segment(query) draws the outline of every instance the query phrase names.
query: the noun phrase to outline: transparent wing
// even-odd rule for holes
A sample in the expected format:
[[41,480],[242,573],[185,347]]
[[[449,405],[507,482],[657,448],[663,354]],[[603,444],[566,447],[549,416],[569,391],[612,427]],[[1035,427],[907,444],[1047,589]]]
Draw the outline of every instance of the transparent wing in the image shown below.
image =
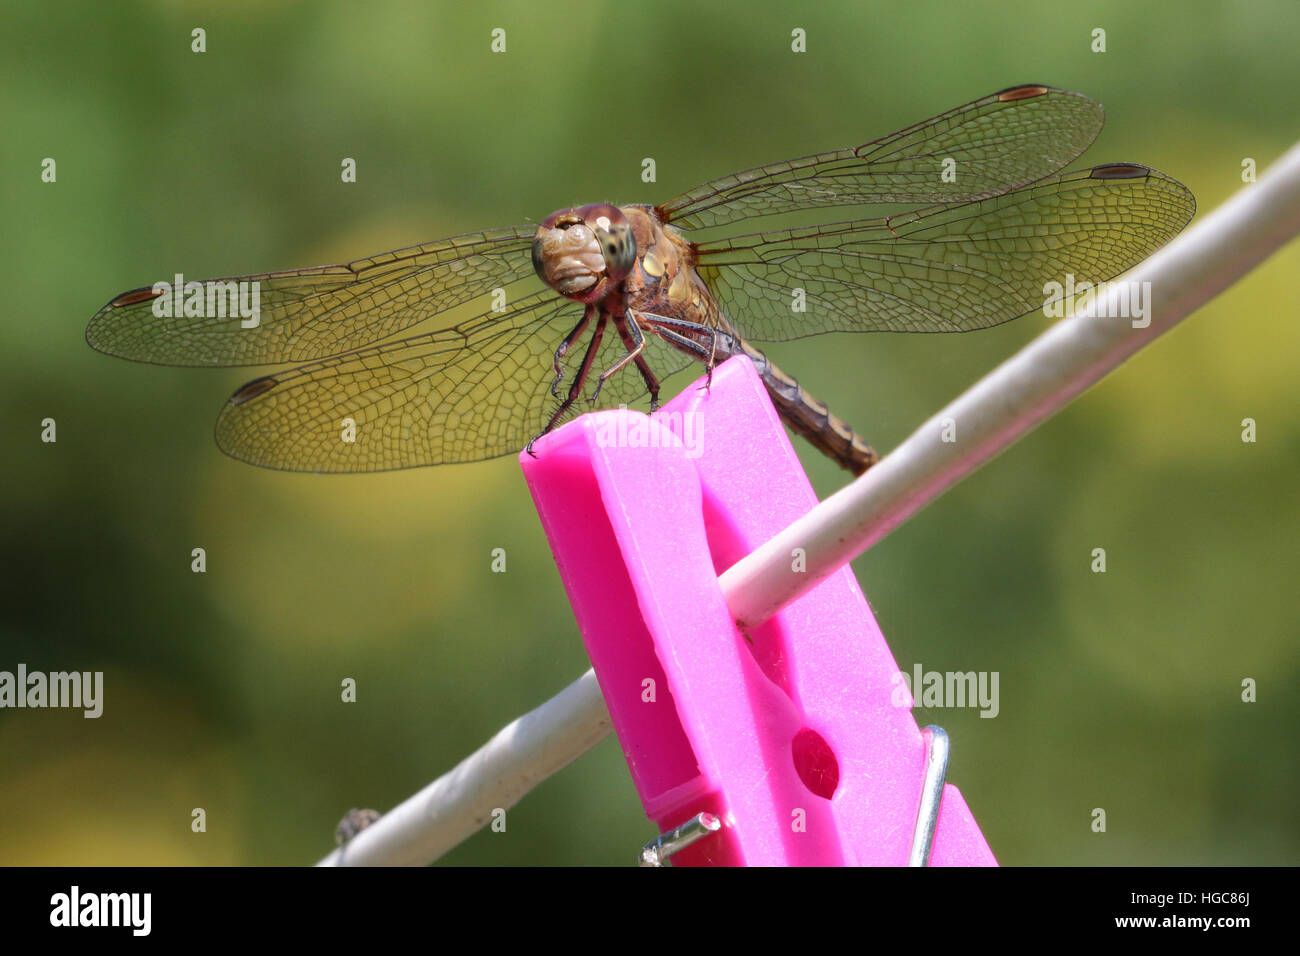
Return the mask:
[[[484,293],[534,273],[529,252],[536,226],[517,226],[451,237],[338,265],[204,281],[203,315],[158,316],[162,303],[149,286],[117,296],[96,313],[85,332],[88,343],[99,351],[137,361],[178,366],[236,366],[308,361],[344,352],[382,339]],[[251,302],[251,287],[257,287],[258,325],[246,329],[233,308],[216,308],[225,283],[247,283],[244,302]],[[205,294],[208,288],[218,290],[210,308]]]
[[700,271],[734,326],[745,336],[761,341],[787,340],[830,331],[955,332],[990,327],[1037,309],[1053,299],[1043,287],[1072,275],[1076,283],[1105,281],[1127,270],[1179,233],[1193,215],[1196,202],[1187,187],[1160,172],[1135,164],[1107,164],[1045,180],[1013,192],[964,204],[935,206],[896,216],[748,235],[699,245]]
[[[368,472],[478,460],[521,451],[560,404],[551,394],[553,352],[582,316],[582,307],[546,291],[524,298],[506,313],[487,313],[462,325],[336,356],[249,382],[230,398],[215,426],[217,443],[230,456],[264,467],[309,472]],[[574,403],[573,414],[642,400],[647,390],[635,367],[628,366],[610,378],[595,406],[585,400]],[[606,331],[585,390],[589,395],[599,371],[611,366],[627,351],[611,325]],[[656,340],[648,341],[647,353],[663,377],[690,361]],[[581,359],[587,340],[583,338],[566,358],[565,389]]]
[[663,219],[687,228],[706,227],[753,217],[813,208],[873,203],[912,202],[929,203],[963,201],[999,193],[1055,173],[1075,159],[1095,140],[1105,120],[1102,106],[1081,94],[1040,85],[1026,85],[994,93],[864,145],[761,166],[712,181],[656,207]]

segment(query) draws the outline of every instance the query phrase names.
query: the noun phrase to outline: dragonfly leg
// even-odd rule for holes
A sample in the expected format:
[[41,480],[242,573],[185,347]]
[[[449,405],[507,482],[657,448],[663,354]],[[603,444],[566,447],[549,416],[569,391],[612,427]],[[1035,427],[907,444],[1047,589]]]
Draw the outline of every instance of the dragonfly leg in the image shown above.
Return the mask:
[[623,316],[618,316],[613,320],[623,342],[628,349],[627,353],[612,366],[600,374],[595,388],[590,398],[591,404],[595,403],[606,380],[625,367],[630,362],[636,362],[651,391],[652,405],[657,405],[658,382],[645,365],[642,354],[645,348],[645,338],[633,312]]
[[[665,327],[666,323],[655,322],[647,324],[660,337],[691,357],[707,365],[710,357],[710,351],[694,338]],[[707,333],[707,329],[692,323],[681,323],[698,334]],[[657,389],[652,389],[652,413],[657,407]],[[646,315],[646,319],[656,319],[659,317]],[[711,367],[710,369],[710,381],[711,385]]]
[[605,329],[606,319],[602,316],[595,326],[581,365],[576,373],[567,395],[541,432],[529,441],[525,450],[531,457],[537,457],[532,449],[535,442],[554,428],[574,403],[580,394],[596,355]]
[[701,344],[704,339],[712,334],[709,327],[701,324],[652,313],[638,313],[641,323],[685,351],[698,361],[707,364],[709,349]]
[[710,336],[709,357],[706,363],[706,383],[703,389],[707,390],[711,387],[712,375],[717,363],[717,352],[718,338],[716,328],[709,328]]
[[692,339],[667,329],[656,328],[655,332],[661,337],[700,362],[707,362],[707,350]]
[[[643,354],[636,354],[635,363],[643,378],[651,397],[650,408],[651,414],[659,408],[660,381],[650,368]],[[634,344],[626,328],[620,326],[619,330],[625,345],[631,352]],[[640,325],[638,321],[637,326],[640,332]]]
[[555,376],[551,386],[552,396],[558,399],[560,397],[558,389],[563,377],[562,360],[574,342],[583,332],[587,327],[595,311],[595,306],[588,305],[585,309],[582,317],[574,329],[561,343],[554,354],[553,369]]
[[720,348],[725,359],[736,353],[739,340],[729,333],[715,327],[655,314],[644,314],[643,318],[655,328],[655,332],[706,366],[706,389],[711,386],[712,372],[716,366]]

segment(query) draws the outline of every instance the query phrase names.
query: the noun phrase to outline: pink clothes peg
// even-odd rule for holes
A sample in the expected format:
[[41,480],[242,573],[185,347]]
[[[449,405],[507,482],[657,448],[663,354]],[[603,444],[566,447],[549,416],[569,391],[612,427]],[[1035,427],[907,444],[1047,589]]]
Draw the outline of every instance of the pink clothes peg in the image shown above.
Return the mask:
[[[751,362],[739,356],[715,369],[710,387],[691,387],[651,417],[624,409],[586,415],[539,440],[520,460],[646,813],[665,833],[686,823],[697,839],[674,854],[673,865],[906,865],[914,851],[928,766],[941,760],[911,715],[912,699],[852,572],[846,566],[747,635],[737,630],[716,580],[722,571],[815,505],[817,500]],[[942,793],[928,857],[931,865],[997,865],[960,792],[931,773],[931,806]],[[706,823],[718,828],[690,824],[702,812]]]

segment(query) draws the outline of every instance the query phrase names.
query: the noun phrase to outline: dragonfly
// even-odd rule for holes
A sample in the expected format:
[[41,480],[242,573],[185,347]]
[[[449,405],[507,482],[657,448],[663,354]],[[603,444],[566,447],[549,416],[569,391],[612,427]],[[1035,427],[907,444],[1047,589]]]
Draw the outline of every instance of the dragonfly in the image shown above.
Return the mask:
[[[963,332],[995,326],[1053,303],[1048,283],[1100,283],[1127,270],[1178,234],[1195,212],[1195,198],[1180,182],[1143,164],[1111,163],[1062,172],[1094,142],[1105,120],[1102,105],[1079,93],[1037,84],[1006,88],[864,144],[765,165],[710,181],[659,205],[598,203],[556,211],[539,223],[468,233],[335,265],[183,284],[184,296],[163,282],[118,294],[92,317],[85,336],[94,349],[130,360],[178,366],[290,366],[250,381],[232,394],[216,421],[216,442],[229,456],[264,467],[321,473],[368,472],[481,460],[518,452],[582,409],[658,404],[663,379],[695,363],[710,373],[719,362],[741,354],[751,359],[788,428],[857,475],[879,460],[869,443],[751,344],[836,332]],[[398,337],[400,333],[488,296],[492,306],[454,326]],[[252,317],[203,294],[210,289],[254,289],[257,307]],[[793,226],[774,218],[812,212],[818,223]]]

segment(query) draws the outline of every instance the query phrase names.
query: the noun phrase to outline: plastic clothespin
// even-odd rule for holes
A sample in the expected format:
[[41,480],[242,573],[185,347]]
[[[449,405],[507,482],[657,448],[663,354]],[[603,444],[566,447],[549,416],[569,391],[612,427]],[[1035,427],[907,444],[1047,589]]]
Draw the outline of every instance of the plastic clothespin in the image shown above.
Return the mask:
[[716,580],[721,572],[818,503],[751,362],[740,356],[715,369],[709,389],[700,380],[652,416],[622,409],[585,415],[543,438],[520,460],[645,811],[666,836],[674,865],[905,865],[925,848],[917,823],[931,807],[930,865],[997,865],[959,790],[941,782],[925,800],[926,773],[935,756],[912,716],[909,692],[851,570],[846,566],[747,635],[738,631]]

